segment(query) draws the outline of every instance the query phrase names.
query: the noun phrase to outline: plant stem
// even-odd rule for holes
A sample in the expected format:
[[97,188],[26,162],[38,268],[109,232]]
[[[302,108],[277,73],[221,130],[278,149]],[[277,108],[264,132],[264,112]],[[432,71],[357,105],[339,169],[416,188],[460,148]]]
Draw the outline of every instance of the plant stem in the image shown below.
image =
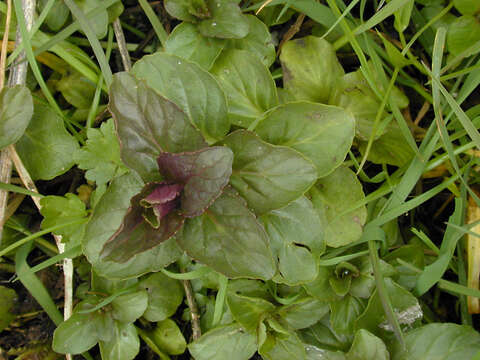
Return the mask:
[[201,337],[200,317],[197,305],[195,300],[193,291],[189,280],[184,280],[182,281],[184,288],[185,292],[188,306],[189,306],[191,316],[192,336],[194,340],[196,340]]
[[117,18],[113,23],[113,27],[117,41],[119,51],[121,55],[122,63],[124,67],[125,70],[128,71],[131,69],[131,60],[129,55],[125,38],[119,18]]

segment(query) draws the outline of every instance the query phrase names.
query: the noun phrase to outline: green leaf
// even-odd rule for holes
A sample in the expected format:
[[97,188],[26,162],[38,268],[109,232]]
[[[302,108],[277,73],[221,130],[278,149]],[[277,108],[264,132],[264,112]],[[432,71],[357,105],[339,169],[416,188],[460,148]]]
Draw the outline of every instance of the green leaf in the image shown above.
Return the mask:
[[[387,127],[385,132],[378,139],[374,141],[367,158],[370,161],[377,164],[387,164],[397,166],[403,166],[409,163],[416,154],[405,140],[397,124],[391,123]],[[365,153],[368,141],[360,141],[358,147],[359,151],[363,154]]]
[[116,128],[120,142],[122,159],[125,164],[139,173],[143,180],[147,182],[156,180],[160,177],[156,160],[161,151],[175,152],[192,151],[206,146],[200,133],[191,125],[183,112],[171,102],[161,96],[143,82],[137,80],[131,75],[127,73],[118,73],[114,76],[110,92],[110,108],[115,120]]
[[474,356],[479,354],[480,348],[480,335],[470,326],[445,323],[432,323],[408,332],[405,337],[406,347],[406,351],[402,351],[400,345],[396,343],[392,352],[393,355],[392,360],[433,360],[440,359],[445,360],[468,359],[474,359]]
[[327,226],[325,230],[325,238],[327,246],[337,247],[349,244],[359,239],[362,234],[367,214],[365,206],[362,206],[355,209],[351,209],[351,204],[355,204],[361,201],[365,198],[361,184],[354,173],[348,168],[342,166],[326,177],[319,179],[315,186],[311,190],[312,202],[317,211],[325,214],[327,221]]
[[479,12],[480,12],[480,4],[478,1],[474,0],[453,0],[453,3],[455,7],[461,14],[466,15],[473,15]]
[[259,215],[287,205],[305,193],[313,184],[317,176],[317,171],[314,165],[295,150],[286,147],[271,145],[259,139],[255,134],[242,130],[238,130],[226,137],[224,143],[231,148],[234,154],[233,171],[230,182],[247,201],[248,205]]
[[97,186],[101,186],[107,183],[116,177],[123,175],[127,171],[120,158],[120,149],[118,140],[115,132],[113,120],[111,119],[101,124],[100,129],[90,128],[87,131],[87,140],[84,146],[73,154],[74,160],[80,169],[87,170],[84,177],[88,180],[96,182]]
[[131,323],[125,323],[115,322],[114,331],[114,335],[110,341],[99,341],[101,357],[104,360],[133,360],[139,351],[140,343],[135,326]]
[[143,274],[154,271],[158,271],[176,260],[182,253],[178,247],[174,238],[170,239],[163,243],[153,248],[135,256],[131,259],[124,263],[117,263],[100,259],[100,253],[106,241],[113,235],[120,225],[130,204],[130,198],[139,192],[142,187],[142,183],[138,176],[132,173],[129,173],[113,180],[111,184],[93,211],[90,221],[87,224],[83,244],[84,253],[98,274],[111,279],[122,279],[132,277],[137,277]]
[[[44,218],[41,224],[41,228],[44,229],[72,222],[78,220],[86,218],[88,214],[84,204],[76,194],[68,193],[64,196],[48,196],[44,197],[39,201],[42,206],[40,212]],[[57,235],[61,235],[64,242],[69,242],[76,246],[82,239],[84,233],[85,223],[79,226],[78,224],[65,227],[53,232]]]
[[66,130],[64,126],[63,121],[50,107],[35,100],[34,107],[34,113],[31,121],[24,134],[16,144],[17,151],[33,180],[50,180],[68,171],[74,164],[72,155],[78,148],[78,142]]
[[211,38],[203,36],[195,25],[184,22],[174,28],[174,29],[167,39],[165,46],[165,51],[170,54],[175,55],[195,63],[207,71],[212,67],[215,61],[222,51],[226,44],[225,40],[221,39]]
[[447,38],[446,42],[449,52],[454,55],[458,55],[480,40],[480,22],[474,16],[470,15],[466,15],[456,18],[450,25],[448,29]]
[[[359,70],[347,74],[338,82],[337,87],[330,98],[330,103],[341,107],[350,112],[354,115],[356,136],[363,140],[369,140],[372,133],[373,127],[381,101],[376,95],[370,87],[360,68]],[[408,106],[409,100],[398,88],[393,87],[390,95],[398,107],[402,109]],[[379,138],[383,132],[383,127],[378,127],[374,138]],[[385,110],[381,117],[381,124],[385,123],[385,118],[389,115]],[[380,85],[379,85],[381,92],[387,91]],[[375,82],[380,83],[379,78],[374,77]],[[370,65],[372,72],[375,70]]]
[[278,98],[275,83],[268,69],[259,59],[259,58],[248,51],[232,49],[223,52],[212,67],[211,71],[217,78],[224,91],[227,96],[228,106],[228,117],[231,123],[238,126],[246,128],[255,120],[263,116],[266,111],[278,104]]
[[124,294],[119,296],[112,301],[112,314],[113,318],[119,321],[124,323],[128,323],[133,322],[142,316],[147,308],[148,302],[148,295],[146,290],[141,290],[133,293]]
[[305,351],[304,346],[301,341],[296,334],[292,332],[287,335],[288,337],[283,337],[277,336],[274,340],[274,344],[272,348],[265,352],[260,349],[259,351],[263,359],[268,360],[290,360],[294,359],[298,360],[302,360],[306,359],[306,355]]
[[198,261],[231,278],[244,277],[264,279],[270,279],[275,273],[275,264],[269,246],[268,238],[264,230],[257,221],[253,213],[249,211],[243,200],[233,191],[228,189],[209,207],[208,211],[198,217],[187,219],[183,228],[183,232],[178,238],[178,243],[190,256]]
[[282,65],[284,86],[287,90],[291,91],[298,100],[305,100],[315,102],[326,103],[340,78],[344,75],[344,71],[337,58],[333,46],[326,41],[320,38],[312,36],[306,37],[289,41],[284,44],[280,58]]
[[176,18],[181,20],[195,22],[197,17],[199,18],[206,17],[210,16],[209,11],[206,4],[204,0],[165,0],[164,5],[167,12],[172,16]]
[[225,95],[214,77],[194,63],[173,55],[159,52],[153,55],[145,56],[133,66],[132,72],[138,79],[143,80],[150,86],[182,109],[192,123],[198,128],[210,144],[221,139],[228,133],[230,126],[227,116],[227,108]]
[[287,323],[289,327],[295,330],[307,328],[313,325],[325,316],[330,310],[327,302],[320,301],[316,299],[308,297],[296,301],[292,304],[283,306],[278,309],[277,312],[283,322]]
[[148,334],[154,342],[158,347],[160,349],[171,355],[179,355],[184,353],[186,349],[187,344],[185,339],[182,333],[175,322],[170,319],[165,319],[165,320],[158,322],[154,330],[153,330]]
[[227,48],[233,48],[241,50],[247,50],[252,54],[257,56],[260,60],[267,68],[271,66],[275,60],[276,56],[275,47],[270,33],[267,26],[255,16],[251,15],[244,15],[243,17],[248,20],[249,26],[249,33],[243,39],[232,39],[227,42]]
[[[331,312],[330,316],[330,320],[332,328],[336,333],[345,335],[349,336],[354,334],[355,326],[355,322],[364,309],[364,305],[362,301],[350,295],[346,295],[343,299],[336,301],[330,303]],[[379,307],[375,310],[378,312]]]
[[344,353],[338,351],[336,352],[328,350],[321,349],[314,346],[308,345],[305,346],[306,353],[307,355],[306,360],[347,360]]
[[22,137],[33,115],[33,101],[29,89],[23,86],[18,85],[10,88],[8,87],[3,88],[0,92],[0,149],[16,142]]
[[160,172],[166,180],[175,183],[184,185],[180,202],[181,215],[185,217],[194,217],[200,215],[221,193],[223,189],[228,183],[232,171],[233,153],[228,147],[215,146],[193,152],[180,154],[162,153],[157,160]]
[[402,68],[410,64],[410,61],[405,58],[405,57],[395,45],[394,45],[378,32],[377,31],[377,35],[381,37],[383,43],[388,56],[392,65],[401,69]]
[[270,212],[264,215],[260,218],[271,241],[272,250],[278,259],[279,263],[280,278],[276,280],[291,285],[298,284],[314,280],[317,275],[317,265],[315,259],[322,254],[325,248],[324,237],[324,227],[318,214],[310,201],[306,197],[302,196],[285,207]]
[[267,315],[275,310],[275,306],[270,302],[262,298],[245,296],[232,292],[228,294],[227,300],[228,306],[235,320],[247,330],[253,333],[256,331],[259,324]]
[[54,351],[64,354],[68,353],[75,354],[79,354],[88,350],[94,346],[98,341],[97,324],[94,313],[88,314],[73,314],[70,318],[59,325],[54,332],[53,337],[52,347]]
[[207,19],[200,21],[198,25],[199,30],[204,36],[222,38],[231,38],[238,39],[243,38],[249,33],[249,22],[242,12],[238,5],[238,1],[234,0],[206,0],[211,16]]
[[82,109],[89,109],[93,100],[96,89],[96,84],[75,70],[74,72],[64,75],[56,84],[57,89],[61,92],[64,98],[72,105],[77,108]]
[[411,15],[414,5],[414,0],[407,0],[404,5],[403,5],[393,13],[395,18],[394,22],[394,26],[397,31],[397,32],[402,33],[406,30],[410,22]]
[[[98,39],[104,38],[107,35],[109,19],[107,9],[102,9],[96,11],[94,15],[88,18],[90,27],[91,26],[94,33]],[[75,2],[82,11],[85,14],[95,9],[98,5],[98,0],[76,0]]]
[[148,305],[143,315],[145,319],[151,322],[162,321],[175,314],[176,311],[182,302],[184,294],[183,289],[179,281],[166,276],[163,273],[159,272],[149,276],[140,282],[139,286],[147,291],[148,295]]
[[336,334],[333,328],[332,330],[328,315],[312,326],[306,329],[300,330],[299,334],[303,342],[306,344],[312,345],[322,349],[335,350],[345,350],[349,348],[351,344],[351,338],[347,337],[344,335]]
[[[70,12],[67,6],[60,0],[55,0],[53,6],[49,11],[45,19],[45,22],[50,30],[56,32],[60,30],[66,22],[69,16]],[[48,2],[48,0],[40,0],[40,8],[43,9]]]
[[247,360],[251,358],[257,349],[255,336],[247,332],[237,323],[215,328],[202,335],[199,339],[190,344],[188,348],[192,356],[197,360]]
[[347,354],[347,360],[369,360],[373,359],[378,360],[390,360],[390,356],[385,345],[381,339],[372,334],[366,330],[360,329],[356,334],[351,348]]
[[301,101],[279,106],[267,114],[255,129],[256,133],[264,140],[272,144],[287,146],[297,150],[308,158],[316,165],[319,178],[330,173],[343,162],[353,142],[355,121],[351,114],[338,107]]
[[[416,297],[406,290],[394,282],[389,278],[384,279],[387,292],[396,316],[400,325],[404,328],[408,329],[412,327],[417,321],[423,317],[423,313]],[[376,289],[369,301],[367,307],[361,316],[357,318],[356,325],[357,329],[363,328],[378,336],[382,336],[386,333],[392,334],[393,330],[387,319],[382,307],[382,302]]]
[[330,280],[333,275],[334,277],[334,270],[332,267],[328,267],[318,266],[318,274],[315,280],[311,282],[307,283],[303,285],[308,294],[322,301],[336,301],[342,298],[332,289]]
[[12,311],[16,301],[17,301],[17,296],[15,290],[8,288],[4,286],[0,286],[0,332],[1,332],[8,327],[10,323],[14,320],[16,316],[14,312]]

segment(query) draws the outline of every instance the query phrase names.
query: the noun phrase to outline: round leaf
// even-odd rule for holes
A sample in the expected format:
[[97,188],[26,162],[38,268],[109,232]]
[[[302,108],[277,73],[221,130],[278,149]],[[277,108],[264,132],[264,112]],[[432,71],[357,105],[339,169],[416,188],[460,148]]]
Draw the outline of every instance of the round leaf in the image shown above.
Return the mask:
[[314,102],[327,103],[330,96],[339,79],[343,76],[344,71],[337,58],[333,46],[325,40],[318,37],[310,36],[289,41],[284,44],[280,58],[282,65],[284,86],[287,90],[291,91],[298,100],[306,100]]
[[101,358],[105,360],[133,360],[138,353],[140,346],[140,341],[135,326],[131,323],[121,323],[116,320],[114,328],[114,335],[110,341],[100,341],[100,348]]
[[89,314],[73,314],[70,318],[59,325],[54,332],[52,346],[53,350],[59,353],[66,354],[66,353],[77,354],[87,351],[98,342],[97,327],[97,323],[95,320],[95,315],[91,313]]
[[355,132],[354,128],[355,124],[354,118],[347,112],[341,108],[327,105],[311,103],[303,102],[288,103],[280,106],[268,113],[255,129],[256,133],[264,140],[272,144],[292,147],[307,157],[316,165],[319,177],[327,175],[342,163],[351,146]]

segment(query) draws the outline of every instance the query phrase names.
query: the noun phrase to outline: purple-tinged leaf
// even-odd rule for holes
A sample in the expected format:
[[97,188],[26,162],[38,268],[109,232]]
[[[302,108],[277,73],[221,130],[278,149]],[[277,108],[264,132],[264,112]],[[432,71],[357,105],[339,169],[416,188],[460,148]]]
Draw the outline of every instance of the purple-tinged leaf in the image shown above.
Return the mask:
[[160,172],[167,181],[184,185],[183,192],[181,198],[181,214],[185,217],[193,217],[202,214],[204,210],[210,206],[215,199],[219,197],[223,189],[228,183],[232,171],[233,153],[228,147],[210,147],[195,152],[178,154],[166,153],[161,153],[157,160]]
[[[101,255],[104,259],[117,262],[125,262],[135,255],[150,249],[172,237],[182,226],[184,219],[174,210],[179,194],[176,187],[171,191],[160,190],[168,185],[161,183],[149,183],[142,190],[142,191],[131,199],[131,204],[120,227],[105,244],[102,250]],[[171,196],[164,196],[161,200],[153,194],[152,199],[165,202],[162,204],[157,203],[153,205],[163,205],[163,209],[158,209],[156,214],[152,207],[145,207],[145,203],[152,206],[146,199],[155,191],[160,194],[163,191]],[[173,192],[176,195],[170,200],[166,200],[171,197]]]
[[154,90],[147,86],[145,82],[137,80],[133,75],[125,72],[115,74],[110,91],[110,102],[109,107],[115,121],[116,130],[121,144],[121,156],[125,165],[139,173],[145,182],[156,181],[160,179],[156,159],[161,152],[174,152],[193,151],[207,146],[201,134],[190,122],[186,115],[175,104],[163,97]]
[[246,203],[235,191],[228,186],[219,198],[200,216],[186,220],[183,230],[177,234],[177,242],[191,257],[221,273],[231,278],[239,278],[244,277],[268,280],[276,273],[276,264],[270,249],[268,236],[252,212],[247,208]]

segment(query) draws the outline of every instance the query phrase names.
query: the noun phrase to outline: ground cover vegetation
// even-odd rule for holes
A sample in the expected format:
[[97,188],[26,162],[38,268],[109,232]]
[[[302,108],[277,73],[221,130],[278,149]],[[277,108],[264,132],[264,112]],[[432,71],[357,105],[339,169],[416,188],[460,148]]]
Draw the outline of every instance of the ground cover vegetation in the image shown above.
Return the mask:
[[480,325],[475,314],[480,313],[480,199],[478,195],[480,140],[480,3],[476,0],[244,0],[106,0],[9,0],[0,2],[0,34],[3,38],[0,62],[0,359],[91,359],[114,360],[146,359],[245,360],[387,360],[480,359]]

